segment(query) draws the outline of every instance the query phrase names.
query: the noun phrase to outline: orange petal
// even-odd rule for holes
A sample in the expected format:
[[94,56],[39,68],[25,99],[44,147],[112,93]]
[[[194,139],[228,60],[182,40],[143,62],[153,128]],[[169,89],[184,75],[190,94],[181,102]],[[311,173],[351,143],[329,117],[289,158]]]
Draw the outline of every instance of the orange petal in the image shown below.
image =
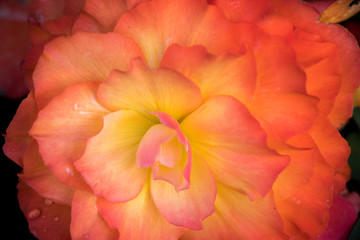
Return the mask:
[[319,17],[319,13],[307,4],[300,1],[273,0],[273,5],[277,12],[290,20],[295,27],[307,33],[316,35],[324,42],[334,43],[336,45],[338,54],[340,59],[339,64],[341,68],[341,85],[339,93],[335,100],[334,106],[328,116],[330,120],[335,127],[338,127],[345,123],[352,114],[353,108],[353,95],[356,89],[360,84],[360,69],[357,64],[360,62],[360,50],[354,37],[345,29],[342,26],[334,24],[325,24],[317,21]]
[[119,240],[133,239],[136,240],[146,240],[169,239],[175,240],[180,238],[180,237],[185,230],[181,228],[168,223],[164,217],[159,212],[154,204],[150,194],[149,185],[146,184],[138,196],[134,199],[124,203],[113,203],[109,202],[104,199],[98,199],[97,206],[99,211],[111,228],[117,228],[120,234]]
[[271,5],[270,0],[254,0],[250,1],[236,0],[208,0],[208,2],[214,4],[220,8],[224,13],[229,20],[239,22],[253,22],[258,20],[270,9]]
[[45,199],[32,190],[32,189],[22,182],[18,186],[19,191],[18,196],[20,207],[28,221],[30,232],[36,237],[40,239],[56,239],[71,240],[69,227],[70,227],[70,214],[71,207],[59,204],[58,204],[48,199]]
[[87,139],[100,131],[102,124],[102,116],[109,112],[96,101],[96,92],[99,84],[95,82],[88,82],[76,84],[67,88],[63,93],[52,100],[43,110],[39,112],[37,120],[34,123],[30,132],[33,137],[38,141],[40,153],[43,158],[45,163],[54,173],[59,180],[69,185],[84,188],[85,184],[79,174],[72,165],[83,153]]
[[142,50],[149,66],[154,67],[158,66],[165,52],[167,47],[174,43],[186,46],[201,45],[205,47],[210,53],[215,54],[230,52],[237,53],[240,47],[235,45],[232,26],[217,8],[206,4],[204,0],[200,1],[182,0],[169,1],[165,0],[159,0],[157,1],[148,1],[141,3],[123,15],[115,27],[115,31],[130,37],[138,43]]
[[72,202],[71,215],[71,222],[70,229],[72,240],[92,239],[94,240],[99,239],[114,240],[118,239],[118,232],[109,228],[107,224],[98,212],[96,203],[98,199],[90,193],[85,191],[78,190],[76,191]]
[[202,229],[202,221],[209,216],[215,211],[214,204],[216,193],[216,185],[211,171],[206,162],[202,159],[201,155],[194,158],[190,181],[190,188],[179,192],[176,191],[172,185],[165,181],[159,180],[151,180],[150,187],[151,195],[157,208],[160,212],[167,220],[170,223],[174,225],[188,228],[198,230]]
[[314,97],[305,94],[293,93],[269,93],[261,95],[259,98],[254,98],[249,108],[252,113],[260,122],[264,129],[278,139],[286,140],[293,136],[303,133],[310,129],[317,116],[318,112],[317,104],[318,100]]
[[337,0],[329,6],[326,10],[322,12],[319,21],[321,21],[327,23],[338,23],[344,21],[353,16],[360,11],[360,4],[357,2],[353,0]]
[[324,231],[327,225],[329,207],[331,206],[333,197],[333,169],[327,164],[324,161],[319,154],[316,161],[312,178],[306,185],[297,191],[295,195],[286,200],[277,200],[277,190],[274,191],[275,194],[276,204],[283,219],[285,232],[291,236],[303,233],[307,234],[309,238],[314,239],[318,238],[318,235]]
[[62,184],[55,176],[51,170],[45,166],[43,161],[38,151],[38,144],[34,140],[25,153],[24,158],[23,172],[19,176],[20,179],[42,196],[55,202],[61,204],[70,206],[73,196],[74,192],[74,188],[67,185]]
[[153,123],[136,112],[131,110],[121,110],[104,116],[104,121],[102,130],[96,135],[88,140],[85,152],[79,160],[75,162],[76,169],[80,171],[85,180],[93,190],[96,196],[103,197],[109,201],[114,202],[126,202],[136,197],[140,192],[149,176],[148,169],[144,168],[138,169],[136,165],[136,151],[142,137]]
[[9,158],[20,166],[23,166],[23,158],[24,154],[30,143],[33,139],[28,133],[31,127],[37,116],[37,109],[34,98],[33,92],[30,92],[26,99],[22,101],[13,119],[9,125],[6,131],[5,139],[6,141],[3,147],[3,150],[7,157]]
[[249,101],[254,92],[256,83],[256,68],[255,59],[250,50],[243,55],[237,56],[227,54],[218,56],[209,55],[203,46],[185,47],[175,44],[173,44],[167,49],[160,65],[166,67],[173,69],[190,79],[200,88],[203,99],[207,99],[215,95],[230,95],[235,97],[241,101]]
[[190,140],[194,150],[200,152],[208,162],[217,180],[240,191],[245,192],[253,199],[258,197],[260,193],[263,197],[269,191],[278,174],[288,165],[288,158],[280,155],[268,148],[266,144],[266,134],[257,121],[251,116],[246,107],[234,98],[227,96],[217,96],[210,99],[203,105],[189,116],[181,123],[181,127],[185,134]]
[[125,71],[129,69],[130,65],[130,60],[134,58],[142,55],[140,50],[132,40],[115,33],[102,34],[96,33],[86,33],[82,32],[69,37],[59,37],[50,43],[46,45],[43,54],[39,60],[33,76],[34,80],[34,84],[36,91],[36,99],[39,109],[43,108],[52,98],[62,92],[68,86],[79,82],[90,81],[101,81],[105,80],[113,69],[117,69],[121,71]]
[[137,59],[132,62],[131,70],[127,73],[117,71],[113,71],[107,80],[100,86],[98,94],[99,100],[104,106],[113,111],[124,109],[132,109],[150,117],[149,112],[156,111],[162,111],[167,113],[177,120],[197,108],[200,104],[202,100],[199,88],[191,81],[179,74],[171,70],[163,68],[157,69],[149,69],[141,60]]
[[124,13],[140,2],[147,0],[124,0],[120,1],[114,0],[105,0],[101,1],[93,0],[87,0],[85,5],[83,11],[90,15],[98,21],[105,32],[112,32],[117,22]]
[[218,192],[215,204],[216,208],[216,212],[203,221],[204,228],[200,231],[187,231],[181,239],[188,240],[227,239],[231,240],[242,239],[288,239],[290,238],[283,233],[283,225],[275,204],[273,199],[273,195],[271,192],[264,198],[252,201],[245,195],[234,190],[218,184]]

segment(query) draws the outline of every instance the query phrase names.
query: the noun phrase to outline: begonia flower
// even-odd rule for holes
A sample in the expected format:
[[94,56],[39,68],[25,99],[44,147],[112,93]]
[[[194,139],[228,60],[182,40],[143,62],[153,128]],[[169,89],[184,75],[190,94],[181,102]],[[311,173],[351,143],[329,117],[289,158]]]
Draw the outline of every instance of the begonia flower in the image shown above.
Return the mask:
[[[309,4],[295,0],[259,0],[253,1],[231,0],[200,0],[102,1],[88,0],[72,25],[68,35],[56,37],[45,45],[32,76],[34,89],[22,103],[7,131],[4,153],[24,169],[20,175],[19,194],[20,206],[28,220],[31,232],[40,239],[221,239],[322,239],[335,231],[337,236],[346,237],[356,218],[356,211],[339,194],[344,188],[350,172],[347,164],[350,148],[337,129],[351,117],[353,106],[353,95],[360,82],[360,52],[354,37],[340,25],[319,23],[319,13]],[[340,225],[334,226],[341,212],[347,221]]]

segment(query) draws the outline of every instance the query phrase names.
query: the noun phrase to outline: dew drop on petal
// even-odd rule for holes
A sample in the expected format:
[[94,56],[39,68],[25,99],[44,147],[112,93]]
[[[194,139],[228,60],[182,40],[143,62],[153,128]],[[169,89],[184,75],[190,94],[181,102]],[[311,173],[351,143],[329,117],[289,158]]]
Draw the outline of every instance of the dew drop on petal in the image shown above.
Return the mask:
[[28,212],[27,216],[29,220],[33,220],[38,218],[39,217],[41,213],[39,209],[35,208],[37,209],[33,209]]
[[57,222],[58,220],[59,222],[59,217],[57,216],[52,219]]
[[32,228],[29,229],[31,234],[36,237],[38,237],[38,231],[36,229]]
[[53,201],[49,199],[45,199],[44,202],[45,205],[48,206],[52,205],[53,203]]

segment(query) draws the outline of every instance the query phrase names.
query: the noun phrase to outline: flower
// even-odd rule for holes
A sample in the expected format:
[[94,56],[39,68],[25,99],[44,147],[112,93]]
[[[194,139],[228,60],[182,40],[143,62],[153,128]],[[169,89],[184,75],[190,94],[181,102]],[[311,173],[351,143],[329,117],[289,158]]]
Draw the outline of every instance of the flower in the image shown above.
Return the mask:
[[339,195],[349,177],[347,161],[349,147],[336,129],[347,121],[352,113],[353,95],[360,82],[360,71],[356,65],[360,59],[360,53],[354,38],[340,26],[318,22],[319,13],[305,2],[280,0],[236,1],[223,0],[205,1],[180,0],[126,1],[103,1],[87,0],[68,36],[60,36],[47,43],[33,73],[33,90],[23,102],[8,129],[4,149],[8,157],[23,167],[19,189],[20,205],[28,220],[31,233],[40,238],[85,239],[308,239],[331,233],[334,220],[344,208],[349,220],[338,229],[339,236],[346,236],[356,218],[356,213]]

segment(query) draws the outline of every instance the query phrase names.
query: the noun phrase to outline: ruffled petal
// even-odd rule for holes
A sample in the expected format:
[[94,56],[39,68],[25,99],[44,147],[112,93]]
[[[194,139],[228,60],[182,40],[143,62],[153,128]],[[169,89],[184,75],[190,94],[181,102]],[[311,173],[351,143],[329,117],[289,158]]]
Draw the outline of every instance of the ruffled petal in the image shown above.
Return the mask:
[[67,185],[62,184],[55,176],[51,170],[45,166],[43,161],[39,153],[38,148],[38,144],[34,140],[29,146],[27,150],[24,155],[24,159],[23,172],[19,176],[20,179],[42,196],[55,202],[64,205],[70,205],[73,197],[74,192],[74,188]]
[[215,211],[214,203],[216,196],[216,186],[214,178],[210,169],[206,162],[202,158],[201,156],[194,156],[193,166],[192,168],[190,180],[190,188],[182,191],[177,192],[172,185],[165,181],[159,180],[150,180],[150,187],[151,195],[158,210],[166,219],[170,223],[177,226],[185,227],[189,229],[199,230],[202,229],[202,221],[209,216]]
[[241,48],[234,43],[234,38],[232,26],[217,8],[208,4],[203,0],[198,1],[186,0],[176,1],[158,0],[156,1],[147,1],[140,4],[123,15],[117,24],[114,31],[121,33],[134,39],[140,46],[145,56],[147,63],[152,67],[158,66],[165,52],[167,47],[174,43],[187,46],[200,45],[204,46],[212,54],[216,54],[228,52],[238,53]]
[[114,202],[123,202],[128,201],[136,197],[140,192],[149,176],[149,171],[145,168],[138,169],[136,165],[136,151],[142,137],[153,123],[132,110],[121,110],[104,116],[104,121],[102,130],[96,135],[88,140],[85,152],[79,160],[75,162],[76,169],[81,172],[83,177],[93,190],[95,195],[99,197],[103,197],[109,201]]
[[244,54],[237,56],[227,54],[216,56],[210,55],[203,46],[185,47],[175,44],[173,44],[167,49],[160,65],[161,66],[173,69],[190,79],[201,89],[201,94],[204,100],[216,95],[230,95],[235,97],[239,100],[243,102],[250,100],[254,92],[256,84],[256,66],[255,59],[251,51],[249,50]]
[[70,229],[72,240],[81,240],[85,239],[94,240],[103,239],[110,240],[114,240],[118,239],[118,232],[110,228],[98,212],[96,202],[97,204],[97,198],[90,193],[85,191],[78,190],[76,191],[72,202],[71,213],[71,222]]
[[180,238],[185,229],[173,225],[167,222],[165,218],[161,215],[154,204],[153,200],[152,200],[149,188],[149,184],[146,184],[138,196],[134,199],[124,203],[113,203],[109,202],[104,199],[98,199],[97,206],[99,211],[111,228],[117,228],[120,234],[119,240],[133,239],[136,240],[154,240],[163,239],[176,240]]
[[179,74],[171,70],[163,68],[157,69],[149,69],[142,60],[137,59],[132,62],[131,70],[127,73],[117,71],[113,71],[109,77],[100,87],[98,93],[99,101],[110,110],[114,111],[122,109],[130,109],[135,110],[154,119],[149,113],[153,111],[162,111],[167,113],[177,120],[190,112],[194,111],[200,104],[202,100],[199,88],[191,81]]
[[39,60],[33,76],[34,80],[34,85],[36,89],[36,101],[40,110],[55,96],[62,92],[66,87],[80,82],[89,81],[101,81],[105,80],[113,69],[117,69],[121,71],[125,71],[129,69],[131,59],[142,56],[141,52],[137,45],[130,39],[115,33],[102,34],[96,33],[87,33],[81,32],[68,37],[58,37],[50,43],[46,45],[43,54]]
[[[360,69],[357,64],[360,62],[360,50],[355,38],[342,26],[335,24],[325,24],[318,21],[319,13],[306,3],[299,1],[276,0],[272,2],[274,7],[279,14],[289,19],[296,28],[298,28],[307,33],[319,36],[322,41],[333,43],[337,46],[337,52],[340,60],[339,63],[341,67],[341,85],[339,93],[336,98],[332,110],[328,115],[329,119],[335,127],[339,127],[347,121],[347,119],[351,117],[353,110],[353,95],[356,89],[360,84]],[[307,84],[311,84],[309,81]]]
[[204,228],[200,231],[187,231],[181,239],[188,240],[227,239],[231,240],[244,239],[288,239],[290,238],[283,233],[283,226],[282,221],[274,203],[273,194],[270,192],[265,198],[252,201],[245,195],[234,190],[218,184],[218,192],[215,204],[216,212],[203,221]]
[[257,121],[251,115],[244,105],[231,96],[217,96],[210,99],[198,109],[187,117],[181,124],[182,130],[189,139],[194,150],[200,152],[208,162],[218,182],[223,183],[249,195],[250,198],[255,199],[260,195],[265,196],[272,186],[279,173],[287,166],[289,160],[288,157],[279,155],[274,151],[269,149],[266,144],[266,134]]
[[25,152],[29,145],[33,140],[28,133],[31,127],[37,116],[37,109],[34,97],[33,92],[30,92],[26,99],[22,101],[13,119],[9,125],[6,131],[5,139],[6,141],[3,147],[3,150],[7,157],[22,167],[23,165],[23,157]]
[[30,232],[36,237],[40,239],[56,239],[71,240],[69,227],[71,219],[70,215],[71,207],[59,204],[58,204],[48,199],[45,199],[39,195],[24,183],[20,182],[18,186],[18,196],[20,207],[28,221],[29,227]]
[[109,112],[101,106],[97,101],[96,96],[96,92],[99,84],[95,82],[89,82],[76,84],[67,88],[62,94],[54,98],[44,109],[39,112],[38,117],[29,133],[38,141],[40,153],[44,160],[46,166],[52,169],[57,178],[64,183],[73,186],[84,188],[86,185],[79,174],[72,165],[83,153],[87,139],[99,132],[102,126],[102,117]]

